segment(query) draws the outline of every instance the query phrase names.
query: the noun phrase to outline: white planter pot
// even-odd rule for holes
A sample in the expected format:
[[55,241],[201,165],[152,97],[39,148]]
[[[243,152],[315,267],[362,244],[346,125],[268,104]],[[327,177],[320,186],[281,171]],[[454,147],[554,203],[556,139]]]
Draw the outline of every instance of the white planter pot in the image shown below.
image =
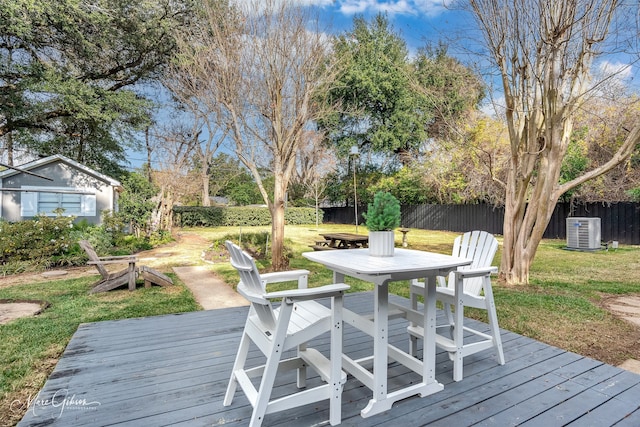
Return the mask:
[[373,231],[369,233],[369,239],[368,243],[370,256],[385,257],[389,257],[394,256],[394,231]]

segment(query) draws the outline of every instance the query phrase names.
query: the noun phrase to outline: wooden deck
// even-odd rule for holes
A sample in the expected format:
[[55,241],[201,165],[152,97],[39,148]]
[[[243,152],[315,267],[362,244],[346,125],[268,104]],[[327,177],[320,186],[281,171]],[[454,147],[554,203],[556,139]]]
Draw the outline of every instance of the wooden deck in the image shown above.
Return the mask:
[[[84,324],[79,327],[55,369],[19,426],[91,426],[122,425],[139,426],[209,426],[213,425],[246,426],[252,410],[241,391],[237,392],[231,407],[222,407],[222,401],[248,307],[241,307],[146,318]],[[500,367],[490,350],[465,358],[464,381],[452,382],[452,364],[445,353],[438,353],[436,378],[446,386],[443,391],[425,398],[413,397],[398,403],[387,413],[364,419],[358,414],[370,397],[370,391],[350,376],[343,393],[342,426],[400,425],[405,426],[498,426],[517,425],[553,427],[562,425],[583,426],[640,426],[640,375],[562,350],[504,330],[502,336],[507,364]],[[268,415],[263,425],[299,426],[328,425],[328,404],[322,402],[283,413]],[[372,352],[371,340],[348,325],[345,329],[345,353],[364,356]],[[359,293],[346,296],[345,306],[363,314],[371,310],[373,302],[372,293]],[[406,323],[400,319],[391,322],[389,342],[407,349]],[[391,365],[389,387],[411,379],[412,375],[403,366]],[[280,391],[294,386],[294,374],[279,378]],[[328,343],[328,335],[315,342],[315,347],[325,351]]]

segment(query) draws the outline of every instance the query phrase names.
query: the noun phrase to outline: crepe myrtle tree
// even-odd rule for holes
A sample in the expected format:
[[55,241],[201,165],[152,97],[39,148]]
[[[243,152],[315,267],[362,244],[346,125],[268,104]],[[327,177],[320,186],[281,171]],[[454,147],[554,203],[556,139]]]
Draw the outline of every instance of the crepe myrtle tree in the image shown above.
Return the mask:
[[559,198],[568,191],[608,172],[627,160],[640,141],[640,121],[625,126],[625,135],[606,161],[583,171],[564,183],[561,179],[561,170],[572,136],[576,114],[590,97],[598,96],[602,81],[595,80],[592,65],[594,60],[605,53],[634,44],[637,40],[637,30],[629,29],[622,25],[625,13],[635,15],[637,6],[614,0],[569,0],[560,2],[551,0],[468,0],[467,4],[477,23],[483,37],[483,45],[501,81],[505,104],[504,115],[508,129],[510,149],[508,166],[503,177],[495,179],[504,187],[505,199],[504,235],[500,274],[508,284],[528,284],[530,267]]

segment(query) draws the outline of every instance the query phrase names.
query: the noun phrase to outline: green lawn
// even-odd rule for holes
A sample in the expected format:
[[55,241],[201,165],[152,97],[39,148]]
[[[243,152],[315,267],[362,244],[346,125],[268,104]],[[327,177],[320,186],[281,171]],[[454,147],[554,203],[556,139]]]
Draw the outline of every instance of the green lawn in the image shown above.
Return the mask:
[[[550,240],[541,245],[531,272],[531,286],[507,287],[494,280],[494,293],[501,327],[611,364],[617,364],[628,358],[640,359],[640,332],[629,324],[615,317],[602,307],[603,301],[610,296],[640,292],[640,247],[623,245],[617,251],[579,252],[563,250],[565,242]],[[3,368],[0,378],[0,425],[12,425],[21,418],[21,408],[16,403],[35,397],[80,323],[198,310],[198,306],[189,291],[174,277],[178,287],[139,289],[134,292],[118,290],[100,294],[87,294],[96,277],[6,287],[0,290],[0,299],[46,300],[52,305],[39,316],[20,319],[0,327],[0,364]],[[316,286],[332,282],[332,275],[328,270],[303,258],[300,253],[308,250],[322,232],[355,232],[355,226],[337,225],[322,225],[319,230],[312,226],[286,226],[287,245],[292,249],[290,268],[304,268],[311,271],[310,284]],[[407,235],[409,248],[450,253],[453,240],[458,233],[428,231],[412,229]],[[226,236],[270,231],[268,227],[181,229],[181,233],[196,233],[213,242]],[[210,265],[232,287],[237,281],[237,275],[227,262]],[[352,293],[371,289],[371,284],[348,278]],[[405,282],[391,285],[392,292],[407,296],[407,288]],[[468,310],[468,315],[485,321],[484,312]],[[260,268],[268,269],[269,261],[258,261]],[[397,247],[401,242],[402,233],[396,233]],[[358,233],[366,235],[367,229],[361,226]],[[493,264],[499,264],[500,251]]]

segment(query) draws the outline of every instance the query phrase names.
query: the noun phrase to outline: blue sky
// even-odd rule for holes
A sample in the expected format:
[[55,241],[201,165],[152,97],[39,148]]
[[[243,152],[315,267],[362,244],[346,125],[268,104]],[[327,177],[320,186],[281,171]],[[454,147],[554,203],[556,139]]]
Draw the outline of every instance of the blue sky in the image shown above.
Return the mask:
[[363,16],[368,20],[379,13],[386,14],[394,30],[403,37],[411,50],[423,45],[428,41],[434,43],[443,40],[451,41],[460,37],[467,28],[471,25],[470,18],[466,13],[452,8],[450,0],[393,0],[389,1],[379,0],[305,0],[311,5],[317,8],[320,13],[320,18],[323,25],[327,25],[334,33],[346,31],[352,28],[354,15]]
[[[386,15],[394,32],[398,33],[406,42],[411,55],[418,48],[428,43],[436,44],[443,40],[449,48],[448,53],[468,64],[472,61],[479,61],[479,57],[469,52],[478,48],[482,37],[469,13],[453,7],[454,0],[297,0],[317,9],[320,19],[320,28],[334,34],[349,31],[353,26],[353,17],[362,16],[369,20],[379,13]],[[627,61],[616,58],[609,58],[608,60],[600,59],[593,68],[611,72],[621,69],[625,70],[618,76],[630,84],[637,67],[625,67]],[[137,167],[144,159],[144,154],[135,153],[130,159],[133,166]],[[242,2],[247,0],[236,0]]]
[[[320,28],[335,34],[349,31],[353,26],[353,17],[362,16],[369,20],[379,13],[386,14],[392,28],[397,33],[407,42],[410,53],[422,46],[428,41],[435,43],[441,40],[453,41],[469,26],[464,22],[470,19],[467,15],[459,11],[446,7],[442,0],[392,0],[388,1],[378,0],[300,0],[317,9],[320,20]],[[128,158],[133,168],[139,167],[146,159],[144,153],[134,152]]]

